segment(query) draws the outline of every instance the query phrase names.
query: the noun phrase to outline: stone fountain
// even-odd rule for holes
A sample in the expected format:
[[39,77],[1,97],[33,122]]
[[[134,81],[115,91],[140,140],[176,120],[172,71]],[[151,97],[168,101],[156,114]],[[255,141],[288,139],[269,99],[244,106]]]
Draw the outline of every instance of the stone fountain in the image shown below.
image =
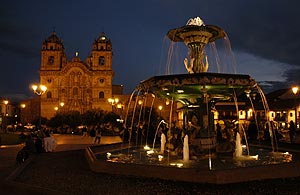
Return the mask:
[[[218,119],[215,115],[217,103],[231,103],[236,106],[238,112],[237,97],[243,94],[248,95],[253,92],[261,91],[254,79],[248,75],[216,73],[209,72],[209,62],[204,50],[205,46],[211,42],[225,37],[226,33],[221,28],[211,25],[205,25],[201,19],[197,17],[189,20],[186,26],[170,30],[167,35],[172,42],[183,42],[189,49],[188,56],[183,62],[188,74],[165,75],[156,76],[140,82],[136,89],[139,95],[145,96],[150,95],[155,98],[167,99],[171,106],[170,116],[167,120],[169,124],[168,127],[172,126],[172,120],[177,120],[181,129],[182,144],[176,148],[171,143],[175,136],[170,128],[162,140],[163,144],[155,150],[155,140],[152,147],[133,146],[132,142],[107,146],[87,148],[86,155],[90,166],[93,171],[149,177],[196,182],[215,183],[228,183],[271,178],[299,176],[299,172],[294,171],[299,168],[291,163],[293,157],[288,153],[274,153],[274,149],[264,152],[263,156],[244,154],[240,135],[243,135],[247,146],[247,136],[237,116],[235,127],[231,129],[234,135],[227,136],[226,141],[220,142],[216,140],[215,126]],[[273,165],[261,166],[267,162],[265,156],[271,153],[277,155],[271,155]],[[274,156],[280,156],[280,161],[274,161]],[[282,171],[283,167],[288,167],[289,171]],[[132,134],[132,126],[128,133]],[[162,120],[159,124],[166,123]],[[156,135],[159,128],[157,126]],[[226,158],[222,157],[225,153]]]

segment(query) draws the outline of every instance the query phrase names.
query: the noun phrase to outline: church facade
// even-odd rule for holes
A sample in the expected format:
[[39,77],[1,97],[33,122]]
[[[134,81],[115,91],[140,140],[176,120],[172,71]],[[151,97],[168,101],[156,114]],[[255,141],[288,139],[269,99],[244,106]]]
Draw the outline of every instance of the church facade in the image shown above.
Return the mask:
[[41,116],[49,119],[55,115],[58,112],[79,111],[80,113],[84,113],[88,110],[93,109],[100,109],[108,111],[112,111],[112,106],[107,99],[112,97],[112,81],[114,74],[112,67],[112,43],[103,33],[93,42],[91,54],[83,62],[78,56],[78,52],[71,61],[68,61],[64,50],[64,46],[62,41],[54,32],[42,44],[40,72],[40,84],[47,86],[47,91],[40,96],[41,106]]

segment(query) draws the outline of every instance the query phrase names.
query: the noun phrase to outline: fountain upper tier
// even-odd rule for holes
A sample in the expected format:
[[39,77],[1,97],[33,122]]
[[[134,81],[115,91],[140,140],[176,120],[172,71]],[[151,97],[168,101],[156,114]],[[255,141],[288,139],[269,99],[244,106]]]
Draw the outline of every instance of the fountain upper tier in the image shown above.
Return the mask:
[[227,100],[232,97],[233,89],[236,95],[243,93],[246,90],[251,90],[255,88],[257,84],[253,78],[248,75],[232,74],[208,73],[199,73],[197,74],[185,74],[175,75],[155,76],[149,79],[142,81],[138,87],[138,89],[148,93],[151,93],[163,98],[173,99],[176,101],[184,101],[190,99],[196,99],[203,98],[204,94],[208,95],[210,99]]
[[170,30],[167,34],[168,38],[173,41],[176,42],[184,42],[186,45],[194,43],[200,43],[204,45],[205,45],[210,42],[212,42],[218,39],[225,37],[225,31],[220,28],[216,26],[212,25],[199,26],[197,25],[187,25],[182,27]]
[[[176,42],[184,42],[188,46],[189,50],[189,55],[190,61],[185,57],[184,63],[188,73],[196,73],[207,72],[209,66],[207,57],[204,53],[204,47],[209,43],[226,36],[226,33],[220,28],[216,26],[210,25],[204,25],[203,21],[199,17],[189,20],[188,24],[182,27],[170,30],[167,35],[171,41]],[[202,61],[205,59],[205,62]]]

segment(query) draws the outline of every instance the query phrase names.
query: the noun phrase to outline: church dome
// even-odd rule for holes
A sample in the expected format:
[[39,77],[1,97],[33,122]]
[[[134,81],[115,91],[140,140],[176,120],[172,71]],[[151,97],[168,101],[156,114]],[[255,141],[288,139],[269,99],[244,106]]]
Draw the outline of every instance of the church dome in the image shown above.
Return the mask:
[[104,32],[102,32],[100,36],[96,39],[94,41],[93,46],[93,50],[104,51],[111,51],[112,49],[112,44],[110,39],[105,36]]
[[42,49],[45,50],[57,50],[62,51],[64,50],[63,41],[57,36],[55,31],[52,32],[52,33],[43,43]]
[[50,43],[48,42],[53,43],[58,43],[62,44],[62,40],[57,36],[55,31],[53,31],[51,35],[52,36],[50,36],[44,41],[46,42]]

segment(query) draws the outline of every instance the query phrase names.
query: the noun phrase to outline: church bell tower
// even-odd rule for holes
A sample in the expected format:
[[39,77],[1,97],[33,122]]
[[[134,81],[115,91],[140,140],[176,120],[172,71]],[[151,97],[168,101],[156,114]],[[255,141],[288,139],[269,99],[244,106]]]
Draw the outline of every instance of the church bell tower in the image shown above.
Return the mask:
[[41,71],[46,70],[60,70],[66,63],[66,56],[64,51],[64,47],[61,39],[57,37],[57,36],[55,31],[53,31],[51,36],[50,36],[43,42],[42,47],[41,65],[40,69]]

